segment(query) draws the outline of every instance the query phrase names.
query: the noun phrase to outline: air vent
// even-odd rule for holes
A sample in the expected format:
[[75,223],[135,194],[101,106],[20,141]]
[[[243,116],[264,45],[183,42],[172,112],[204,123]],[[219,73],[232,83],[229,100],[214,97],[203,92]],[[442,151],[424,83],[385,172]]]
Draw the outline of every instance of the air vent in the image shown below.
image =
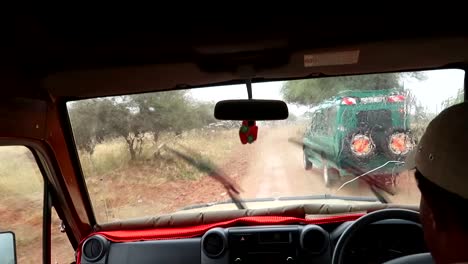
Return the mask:
[[202,240],[203,250],[208,257],[215,258],[220,257],[224,252],[226,248],[227,242],[226,236],[225,235],[222,229],[212,229],[205,234]]
[[87,261],[94,262],[100,260],[106,253],[108,246],[108,242],[104,237],[96,235],[96,236],[91,237],[87,240],[84,242],[82,250],[83,256]]
[[307,251],[314,254],[319,254],[323,252],[329,244],[329,234],[319,226],[313,225],[307,225],[303,230],[301,234],[301,247]]

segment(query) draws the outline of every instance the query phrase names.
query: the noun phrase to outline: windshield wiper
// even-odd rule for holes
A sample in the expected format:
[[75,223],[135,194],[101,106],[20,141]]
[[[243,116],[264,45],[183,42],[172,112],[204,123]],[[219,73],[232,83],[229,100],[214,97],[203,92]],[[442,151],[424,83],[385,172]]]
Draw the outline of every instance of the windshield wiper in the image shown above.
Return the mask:
[[[271,197],[265,198],[243,199],[242,202],[245,203],[273,202],[278,201],[280,202],[298,200],[313,200],[334,199],[347,201],[364,202],[382,202],[374,197],[347,196],[342,196],[326,194],[322,194],[320,195],[315,195],[293,196],[286,196],[274,198]],[[187,210],[196,209],[214,206],[219,205],[235,203],[231,200],[226,200],[228,201],[212,202],[191,205],[184,207],[179,210]]]
[[355,201],[372,202],[376,202],[379,200],[373,197],[350,196],[343,196],[327,194],[322,194],[320,195],[314,195],[296,196],[292,196],[280,197],[276,199],[279,201],[302,200],[313,200],[330,199],[334,199],[350,201]]
[[[383,164],[382,165],[368,171],[342,184],[337,190],[338,191],[350,183],[363,177],[388,165],[392,163],[402,165],[400,164],[404,164],[404,162],[398,161],[388,161]],[[388,191],[384,189],[376,184],[376,182],[373,182],[368,179],[370,178],[363,178],[368,180],[365,182],[368,182],[370,186],[371,185],[380,189],[386,191]],[[389,194],[393,195],[393,193],[390,193],[388,190]]]
[[207,173],[211,177],[215,179],[223,185],[231,199],[238,209],[246,209],[245,203],[241,200],[239,195],[241,191],[240,187],[229,177],[225,174],[219,169],[211,162],[199,159],[196,159],[191,156],[197,156],[194,152],[187,148],[182,146],[188,154],[182,152],[178,150],[165,146],[165,148],[194,167],[198,169],[201,173]]
[[[231,200],[226,200],[228,201],[212,202],[204,203],[186,206],[179,210],[188,210],[202,208],[209,207],[217,205],[230,204],[234,203],[235,205],[235,201]],[[242,200],[242,203],[255,202],[272,202],[276,200],[275,198],[257,198],[253,199],[248,199]]]

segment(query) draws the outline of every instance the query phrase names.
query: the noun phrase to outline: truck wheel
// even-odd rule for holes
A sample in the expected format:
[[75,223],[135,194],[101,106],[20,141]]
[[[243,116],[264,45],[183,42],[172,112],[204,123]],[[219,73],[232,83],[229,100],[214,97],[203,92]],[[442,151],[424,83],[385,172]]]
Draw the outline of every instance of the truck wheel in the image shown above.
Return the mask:
[[375,155],[376,151],[374,143],[372,143],[374,147],[374,149],[368,155],[359,157],[352,152],[351,148],[351,144],[352,140],[355,135],[363,135],[368,136],[372,141],[372,136],[373,136],[370,132],[370,131],[364,128],[358,128],[349,132],[346,136],[343,141],[342,156],[346,158],[349,163],[363,162],[367,162],[372,159]]
[[303,165],[305,170],[308,170],[312,169],[313,164],[309,160],[307,157],[306,153],[304,151],[303,153]]
[[388,129],[385,133],[385,139],[382,143],[381,148],[388,159],[392,160],[396,160],[400,161],[405,159],[409,152],[402,154],[397,154],[391,151],[390,146],[390,138],[392,134],[396,134],[399,133],[407,135],[407,136],[409,140],[409,144],[413,147],[416,145],[414,137],[411,131],[399,128],[390,128],[392,129]]

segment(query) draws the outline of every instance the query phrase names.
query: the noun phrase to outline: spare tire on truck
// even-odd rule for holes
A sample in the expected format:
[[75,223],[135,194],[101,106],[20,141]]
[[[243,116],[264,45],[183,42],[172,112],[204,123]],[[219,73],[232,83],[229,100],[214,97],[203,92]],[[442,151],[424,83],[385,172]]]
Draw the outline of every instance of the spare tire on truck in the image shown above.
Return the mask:
[[376,146],[372,137],[372,135],[369,129],[361,128],[350,131],[347,136],[343,140],[341,148],[341,161],[349,164],[344,164],[344,167],[358,167],[356,163],[365,163],[369,161],[376,153]]
[[385,139],[380,147],[384,155],[390,160],[402,161],[406,158],[410,151],[414,148],[415,144],[414,136],[412,134],[410,130],[401,128],[390,128],[385,133]]

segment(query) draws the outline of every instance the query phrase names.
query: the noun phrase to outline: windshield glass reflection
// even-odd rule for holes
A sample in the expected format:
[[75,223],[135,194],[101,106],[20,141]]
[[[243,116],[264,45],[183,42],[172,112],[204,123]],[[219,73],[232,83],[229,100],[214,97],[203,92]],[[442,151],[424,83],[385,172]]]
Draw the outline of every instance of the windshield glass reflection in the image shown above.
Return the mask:
[[[80,100],[67,103],[73,134],[90,195],[99,223],[136,217],[160,215],[190,208],[202,211],[217,203],[223,203],[216,210],[238,209],[245,207],[282,206],[285,199],[299,203],[386,203],[419,204],[419,195],[412,174],[402,169],[405,158],[416,145],[430,120],[446,107],[462,101],[464,70],[439,70],[431,71],[336,77],[278,82],[254,83],[252,87],[253,98],[282,100],[287,101],[290,115],[287,120],[256,122],[258,136],[256,140],[245,144],[241,143],[242,122],[216,120],[213,115],[214,104],[220,100],[248,98],[245,85],[233,85]],[[274,203],[261,203],[266,198]]]

